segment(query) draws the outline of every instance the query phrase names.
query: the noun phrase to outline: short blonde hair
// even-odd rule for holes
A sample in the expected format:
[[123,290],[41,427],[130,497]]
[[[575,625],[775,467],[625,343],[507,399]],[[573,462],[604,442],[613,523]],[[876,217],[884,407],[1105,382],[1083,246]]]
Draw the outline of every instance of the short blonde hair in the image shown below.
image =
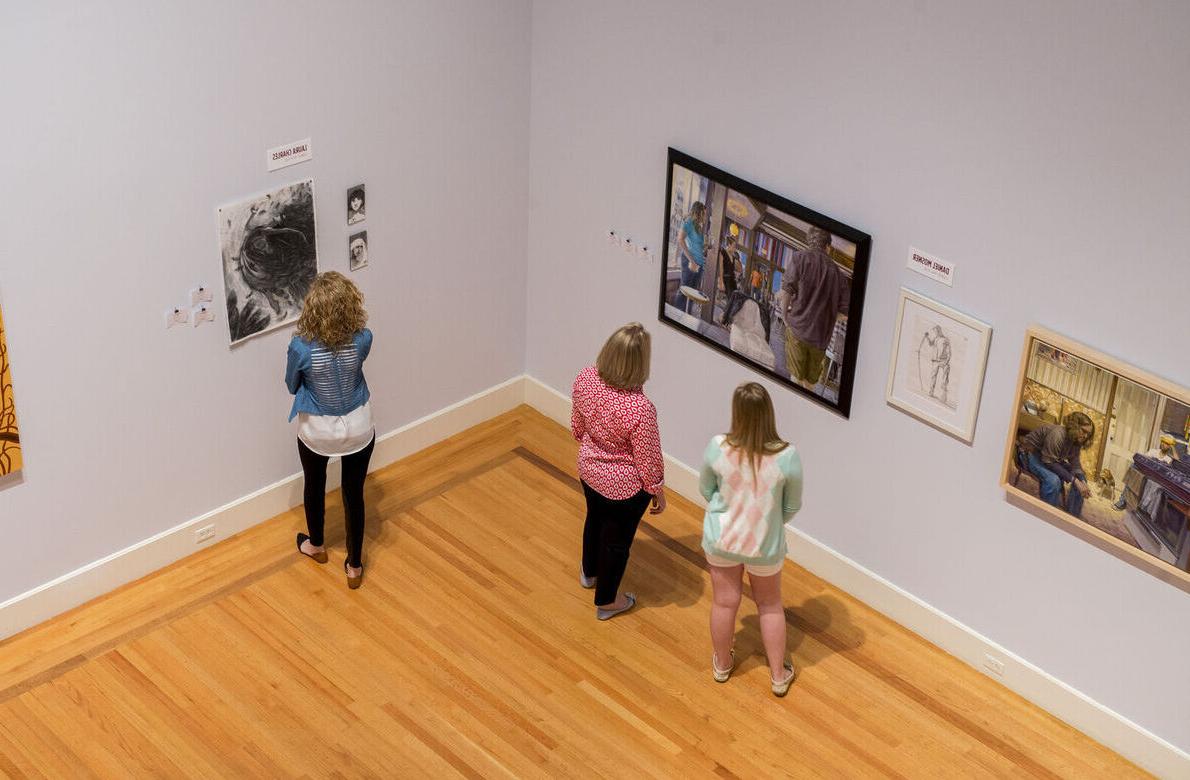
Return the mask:
[[621,327],[611,335],[600,350],[596,363],[596,367],[601,378],[607,384],[620,389],[635,389],[643,386],[649,376],[651,356],[651,336],[639,322],[632,322]]
[[319,342],[328,347],[339,347],[347,344],[357,332],[363,329],[367,321],[367,314],[364,308],[362,294],[356,285],[336,270],[318,274],[305,297],[303,309],[297,324],[297,335],[308,340]]

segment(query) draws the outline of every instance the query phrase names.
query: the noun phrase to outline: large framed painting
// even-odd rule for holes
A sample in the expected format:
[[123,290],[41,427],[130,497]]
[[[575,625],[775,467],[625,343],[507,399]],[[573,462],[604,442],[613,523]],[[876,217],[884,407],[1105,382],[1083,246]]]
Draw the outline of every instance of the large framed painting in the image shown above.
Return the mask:
[[1190,590],[1190,391],[1046,329],[1032,327],[1027,331],[1002,473],[1002,484],[1008,495],[1062,528],[1186,590]]
[[991,326],[909,289],[901,288],[886,393],[888,403],[967,443],[973,441],[992,333]]
[[225,297],[230,339],[233,346],[253,336],[273,330],[296,320],[300,314],[304,298],[318,271],[313,182],[309,179],[237,203],[221,207],[217,211]]
[[20,444],[19,430],[17,421],[11,369],[2,312],[0,312],[0,477],[20,471],[23,465]]
[[869,235],[671,148],[668,154],[666,205],[659,302],[659,320],[846,417],[850,410],[871,241]]

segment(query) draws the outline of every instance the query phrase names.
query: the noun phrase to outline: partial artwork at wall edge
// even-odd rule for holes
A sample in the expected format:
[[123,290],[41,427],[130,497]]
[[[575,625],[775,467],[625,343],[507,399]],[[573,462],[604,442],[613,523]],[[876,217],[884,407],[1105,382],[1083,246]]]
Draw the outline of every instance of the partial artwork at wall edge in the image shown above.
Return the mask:
[[1183,589],[1190,590],[1190,391],[1050,331],[1033,326],[1026,334],[1013,418],[1008,437],[1001,483],[1005,490],[1077,535]]
[[871,242],[869,235],[670,148],[668,152],[666,210],[659,299],[659,320],[844,416],[849,416]]
[[20,445],[19,430],[17,421],[11,369],[2,312],[0,312],[0,476],[5,476],[21,470],[23,465]]

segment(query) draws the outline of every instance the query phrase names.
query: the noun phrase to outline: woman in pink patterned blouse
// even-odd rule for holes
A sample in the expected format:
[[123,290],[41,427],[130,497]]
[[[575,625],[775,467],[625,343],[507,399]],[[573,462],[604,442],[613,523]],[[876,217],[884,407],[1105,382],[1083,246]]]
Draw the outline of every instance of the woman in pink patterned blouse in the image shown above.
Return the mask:
[[572,389],[572,433],[580,445],[578,468],[587,504],[580,576],[582,587],[595,589],[596,617],[603,621],[632,608],[636,601],[634,593],[619,594],[619,587],[625,571],[632,541],[646,506],[652,503],[651,514],[659,513],[665,509],[664,470],[655,407],[641,390],[649,375],[651,337],[640,323],[631,323],[618,329],[602,347],[595,366],[587,367],[577,376]]

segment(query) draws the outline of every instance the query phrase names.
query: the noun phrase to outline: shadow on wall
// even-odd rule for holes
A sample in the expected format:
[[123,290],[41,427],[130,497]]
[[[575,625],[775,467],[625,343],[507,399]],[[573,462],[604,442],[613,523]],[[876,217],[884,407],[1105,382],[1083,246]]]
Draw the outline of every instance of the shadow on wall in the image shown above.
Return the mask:
[[17,472],[8,474],[0,477],[0,492],[24,483],[23,471],[19,471]]
[[1036,491],[1034,482],[1032,491],[1027,491],[1025,480],[1021,480],[1022,490],[1026,492],[1025,497],[1006,490],[1005,499],[1007,503],[1035,517],[1090,543],[1102,551],[1143,570],[1163,581],[1185,591],[1190,593],[1190,582],[1178,576],[1156,562],[1156,558],[1150,559],[1146,556],[1138,556],[1132,553],[1133,545],[1127,545],[1086,523],[1066,515],[1055,514],[1040,508],[1029,500]]

